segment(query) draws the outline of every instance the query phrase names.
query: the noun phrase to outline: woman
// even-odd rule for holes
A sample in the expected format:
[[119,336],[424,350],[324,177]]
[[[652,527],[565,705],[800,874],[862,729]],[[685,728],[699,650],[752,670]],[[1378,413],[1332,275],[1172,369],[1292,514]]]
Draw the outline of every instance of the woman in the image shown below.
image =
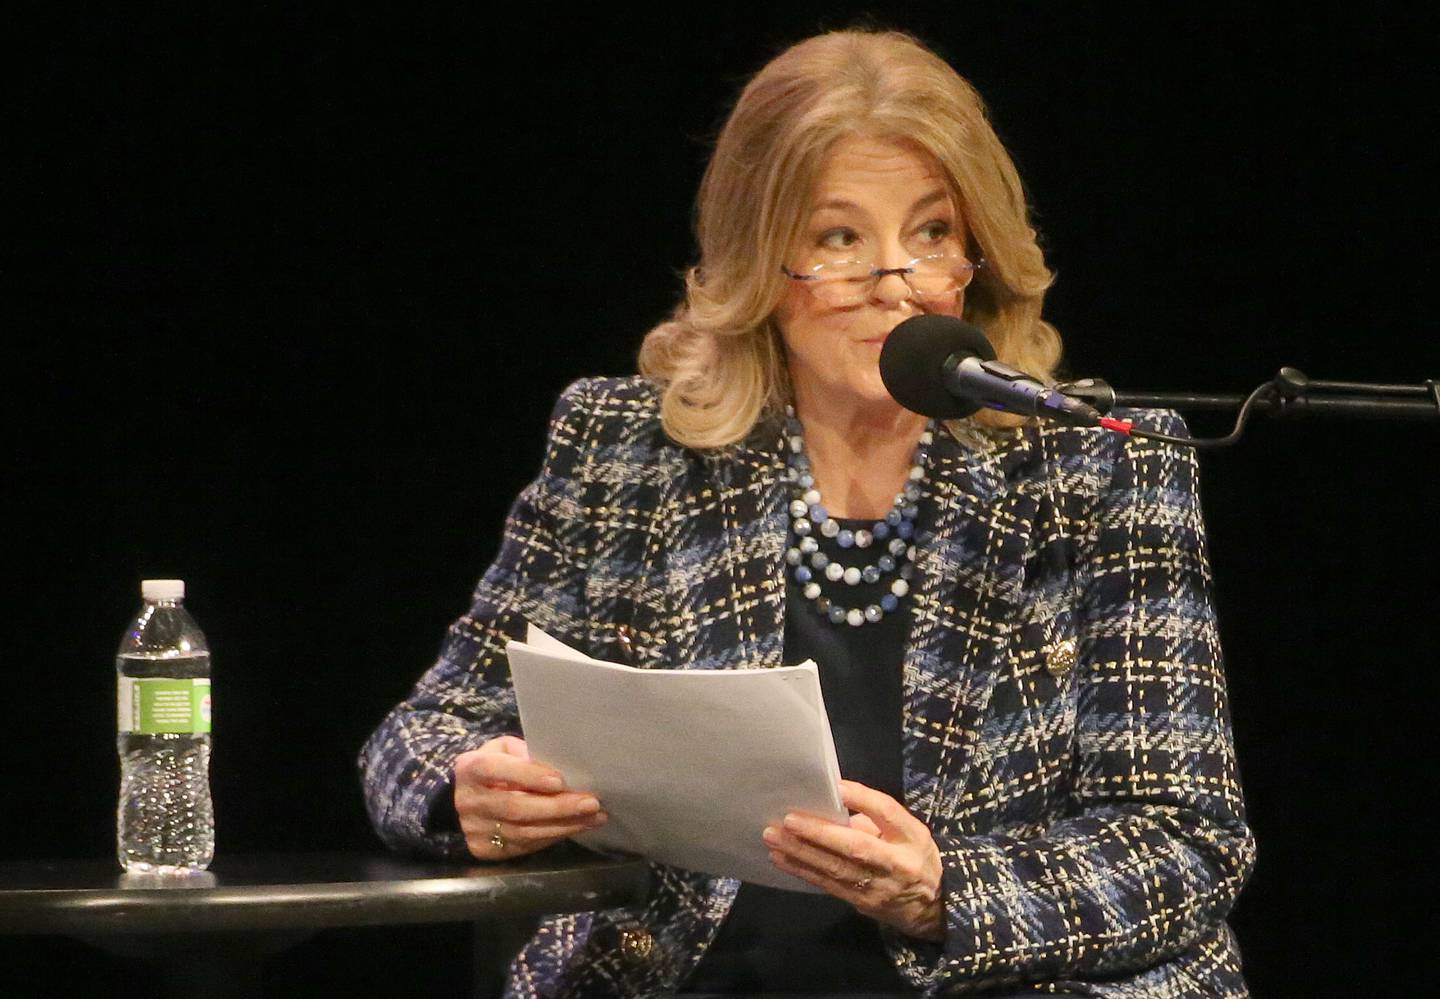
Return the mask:
[[[1058,336],[1039,316],[1050,278],[1030,227],[1020,183],[973,90],[938,58],[904,35],[842,32],[806,40],[772,61],[747,85],[721,135],[698,197],[700,257],[675,318],[646,337],[639,378],[585,380],[569,388],[556,408],[542,471],[513,507],[501,551],[433,667],[372,737],[362,757],[368,804],[379,833],[393,847],[490,860],[517,858],[605,822],[604,804],[525,753],[502,646],[531,622],[592,655],[649,667],[752,668],[816,658],[841,760],[849,824],[797,814],[761,833],[776,865],[824,894],[783,893],[657,865],[651,897],[637,909],[551,917],[512,967],[512,993],[543,996],[806,991],[836,994],[1006,990],[1108,996],[1245,995],[1237,946],[1223,921],[1252,865],[1229,728],[1191,454],[1174,448],[995,416],[935,427],[895,404],[878,378],[879,347],[898,322],[926,311],[959,316],[984,329],[1005,362],[1048,378],[1059,356]],[[1172,414],[1138,413],[1137,419],[1180,433]]]

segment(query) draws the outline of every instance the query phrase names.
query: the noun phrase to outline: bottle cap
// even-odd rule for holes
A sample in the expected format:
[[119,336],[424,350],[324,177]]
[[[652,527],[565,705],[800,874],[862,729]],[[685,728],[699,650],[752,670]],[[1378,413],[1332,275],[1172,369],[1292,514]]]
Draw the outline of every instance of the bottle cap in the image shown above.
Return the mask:
[[141,590],[143,599],[150,602],[165,600],[179,600],[185,597],[185,581],[180,579],[149,579],[142,581]]

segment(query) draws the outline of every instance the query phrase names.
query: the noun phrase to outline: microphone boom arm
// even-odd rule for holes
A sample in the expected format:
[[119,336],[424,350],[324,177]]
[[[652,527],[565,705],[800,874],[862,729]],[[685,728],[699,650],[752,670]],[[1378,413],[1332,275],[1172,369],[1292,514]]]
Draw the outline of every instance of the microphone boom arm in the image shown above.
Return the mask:
[[[1430,379],[1419,385],[1403,385],[1311,380],[1296,368],[1283,366],[1275,377],[1247,395],[1182,392],[1118,392],[1102,379],[1089,378],[1057,384],[1056,391],[1082,401],[1104,414],[1117,406],[1208,411],[1238,411],[1236,427],[1228,437],[1174,440],[1195,447],[1220,447],[1236,442],[1252,409],[1283,418],[1302,418],[1310,416],[1337,416],[1358,419],[1409,421],[1440,420],[1440,380]],[[1163,435],[1133,429],[1133,435],[1173,440]]]

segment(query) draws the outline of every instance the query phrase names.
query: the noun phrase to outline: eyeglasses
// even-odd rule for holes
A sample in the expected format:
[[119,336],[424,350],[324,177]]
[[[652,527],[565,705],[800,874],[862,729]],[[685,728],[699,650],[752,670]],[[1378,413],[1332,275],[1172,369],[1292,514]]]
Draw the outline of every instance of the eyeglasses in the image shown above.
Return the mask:
[[914,258],[903,266],[892,268],[877,268],[870,262],[857,260],[824,262],[797,271],[782,265],[781,271],[792,280],[804,283],[824,305],[835,307],[855,305],[867,302],[881,278],[893,274],[901,276],[915,299],[926,301],[941,299],[961,291],[972,281],[975,271],[984,266],[984,258],[972,262],[955,252]]

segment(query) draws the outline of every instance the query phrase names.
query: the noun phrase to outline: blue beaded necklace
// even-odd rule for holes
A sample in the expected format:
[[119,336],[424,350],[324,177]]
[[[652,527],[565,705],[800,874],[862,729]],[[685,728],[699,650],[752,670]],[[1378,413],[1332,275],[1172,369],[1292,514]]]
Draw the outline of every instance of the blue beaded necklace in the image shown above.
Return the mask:
[[[786,478],[795,488],[788,510],[791,522],[785,561],[803,593],[831,623],[855,626],[878,622],[898,608],[899,600],[908,594],[914,574],[914,536],[920,493],[934,431],[933,419],[920,437],[906,484],[883,519],[874,521],[870,529],[846,530],[825,510],[804,445],[803,428],[792,407],[786,406]],[[832,594],[861,583],[876,584],[893,574],[897,576],[877,604],[846,606],[837,596],[827,596],[821,579],[830,584]],[[815,534],[834,540],[841,549],[864,552],[873,548],[881,554],[869,564],[844,566],[820,550]]]

